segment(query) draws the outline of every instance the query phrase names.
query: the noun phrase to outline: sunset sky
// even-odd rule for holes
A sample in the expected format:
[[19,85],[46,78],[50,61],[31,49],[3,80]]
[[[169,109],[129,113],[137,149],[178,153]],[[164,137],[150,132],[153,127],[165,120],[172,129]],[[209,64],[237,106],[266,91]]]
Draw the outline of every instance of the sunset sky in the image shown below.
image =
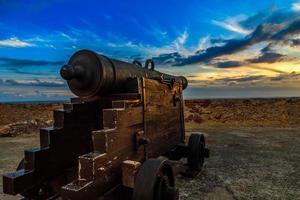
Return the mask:
[[11,101],[37,101],[67,100],[71,95],[66,84],[59,76],[59,69],[75,51],[85,48],[93,50],[111,57],[131,62],[135,59],[143,61],[148,58],[153,58],[159,71],[177,75],[185,75],[189,81],[189,87],[185,92],[185,98],[228,98],[300,96],[300,1],[280,0],[267,0],[263,1],[251,0],[218,0],[196,1],[169,0],[135,1],[128,0],[90,1],[59,0],[47,1],[22,1],[0,0],[0,102]]

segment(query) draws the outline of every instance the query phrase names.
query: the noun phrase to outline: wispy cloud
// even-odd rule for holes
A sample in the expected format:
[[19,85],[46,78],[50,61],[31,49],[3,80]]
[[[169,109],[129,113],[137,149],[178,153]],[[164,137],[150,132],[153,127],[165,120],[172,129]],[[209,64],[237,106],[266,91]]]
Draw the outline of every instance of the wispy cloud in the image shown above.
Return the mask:
[[197,50],[199,51],[203,51],[212,46],[211,41],[211,40],[210,36],[205,36],[207,37],[200,38],[199,42],[198,43]]
[[296,2],[292,4],[292,10],[297,12],[300,11],[300,2]]
[[34,44],[28,42],[22,41],[16,37],[11,37],[11,38],[3,40],[0,40],[0,47],[16,47],[18,48],[23,47],[27,47],[34,46]]
[[221,27],[225,29],[242,35],[246,35],[250,34],[253,30],[250,30],[245,28],[241,26],[240,22],[246,19],[246,17],[244,16],[239,16],[235,17],[232,17],[228,18],[223,21],[213,20],[212,22],[213,24]]
[[69,35],[65,33],[61,32],[60,35],[61,36],[64,38],[66,38],[66,39],[71,41],[72,42],[76,42],[77,40],[77,39],[72,37]]
[[[120,56],[121,59],[128,59],[135,55],[139,55],[140,59],[143,59],[151,57],[156,57],[162,54],[162,55],[171,53],[175,52],[179,53],[184,56],[188,56],[193,54],[197,49],[198,46],[197,46],[190,48],[186,48],[185,46],[188,40],[189,36],[189,34],[187,30],[186,30],[182,32],[175,38],[169,43],[161,46],[142,43],[137,43],[128,39],[120,37],[120,38],[122,38],[117,41],[111,42],[112,41],[102,39],[102,46],[106,52],[106,53],[110,54],[111,52],[116,53],[118,54],[114,54],[113,57],[117,57]],[[123,52],[123,54],[127,55],[127,56],[118,55],[119,52]]]
[[184,48],[184,44],[185,44],[189,36],[188,32],[185,30],[183,33],[178,36],[173,43],[175,47],[178,51],[182,50]]

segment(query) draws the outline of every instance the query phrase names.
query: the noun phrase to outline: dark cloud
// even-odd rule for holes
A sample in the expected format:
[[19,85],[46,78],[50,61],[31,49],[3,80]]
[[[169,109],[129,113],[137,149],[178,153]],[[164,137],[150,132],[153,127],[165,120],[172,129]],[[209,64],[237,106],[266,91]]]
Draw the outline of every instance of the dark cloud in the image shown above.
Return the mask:
[[281,81],[287,78],[288,77],[284,76],[280,75],[282,76],[278,76],[270,79],[272,80],[270,81]]
[[[277,10],[269,13],[265,12],[259,13],[245,20],[242,24],[245,27],[256,27],[252,34],[249,35],[242,39],[235,39],[227,40],[223,46],[216,46],[208,48],[204,51],[198,52],[191,56],[186,58],[181,58],[173,65],[182,66],[188,64],[192,64],[202,62],[208,62],[217,57],[227,55],[233,54],[246,49],[253,45],[261,42],[266,41],[273,43],[273,45],[280,42],[285,42],[290,39],[287,36],[300,33],[300,18],[299,13],[291,12],[285,12],[281,10]],[[283,55],[267,52],[269,53],[263,54],[258,60],[251,60],[254,62],[266,61],[267,62],[275,62],[283,57]]]
[[254,75],[250,76],[246,76],[228,77],[210,80],[202,81],[204,80],[189,80],[190,83],[199,84],[209,86],[213,86],[220,85],[225,86],[225,85],[229,86],[248,85],[253,85],[257,83],[257,82],[262,83],[263,83],[268,80],[268,77],[264,75]]
[[291,46],[299,46],[300,44],[300,39],[292,39],[291,42]]
[[[293,60],[293,58],[289,58],[288,56],[277,53],[273,50],[274,43],[270,43],[270,44],[265,47],[266,48],[261,49],[261,54],[257,57],[245,60],[246,61],[235,61],[215,62],[211,64],[215,66],[215,67],[222,68],[233,68],[248,65],[250,65],[254,63],[273,63],[282,61],[287,60]],[[253,68],[267,70],[279,73],[286,73],[284,72],[279,70],[267,68],[262,66],[250,66]]]
[[[290,35],[300,33],[300,19],[298,16],[296,20],[295,20],[289,24],[288,24],[278,32],[274,34],[271,38],[273,40],[279,40],[283,39],[288,35]],[[285,25],[284,23],[283,25]]]
[[189,82],[194,84],[198,84],[202,86],[213,87],[220,86],[224,86],[241,87],[239,86],[245,87],[257,85],[262,86],[274,86],[274,84],[281,85],[283,81],[284,82],[295,83],[300,81],[300,73],[293,72],[291,73],[282,73],[278,75],[275,77],[270,77],[263,75],[242,76],[232,77],[228,77],[210,80],[190,80]]
[[[29,86],[46,87],[64,87],[66,86],[65,82],[61,81],[54,80],[52,81],[36,79],[32,80],[25,80],[21,81],[19,80],[7,79],[6,81],[2,80],[2,84],[13,86]],[[0,82],[1,84],[1,80]]]
[[270,52],[266,52],[268,53],[264,53],[260,56],[256,58],[246,60],[249,62],[252,63],[273,63],[282,61],[286,59],[287,57],[286,55],[278,54],[280,53]]
[[160,56],[154,57],[152,58],[155,63],[155,64],[160,65],[167,64],[171,64],[175,63],[180,59],[183,57],[177,52],[173,52],[175,53],[163,54],[158,55]]
[[272,63],[284,61],[293,60],[293,58],[291,58],[286,55],[280,54],[281,53],[276,53],[273,48],[276,44],[276,42],[270,42],[265,48],[261,49],[261,55],[255,58],[245,60],[250,63]]
[[300,73],[293,72],[291,73],[283,73],[279,74],[275,77],[269,77],[265,75],[240,76],[232,77],[226,77],[217,79],[209,80],[189,80],[190,83],[194,84],[198,84],[202,86],[213,87],[220,86],[245,87],[257,85],[262,86],[274,86],[274,84],[279,85],[280,85],[284,82],[295,83],[300,81]]
[[264,10],[253,15],[241,22],[241,26],[249,29],[253,29],[257,27],[259,25],[264,23],[265,24],[278,24],[286,22],[299,16],[300,15],[296,12],[284,10],[273,7],[270,8],[265,10]]
[[270,79],[272,81],[280,81],[292,79],[296,78],[300,78],[300,74],[295,72],[291,72],[293,73],[285,74],[281,74],[277,76]]
[[234,81],[227,82],[227,85],[230,86],[234,86],[238,84],[239,83],[235,81]]
[[280,74],[275,77],[270,77],[263,75],[246,76],[240,77],[233,77],[217,79],[212,82],[227,84],[226,85],[232,86],[240,84],[250,84],[252,85],[258,82],[263,84],[273,84],[270,82],[276,82],[280,83],[283,81],[292,81],[299,80],[300,78],[300,74],[295,72],[291,72],[293,73],[284,73]]
[[243,82],[256,81],[265,79],[267,77],[264,75],[253,75],[255,76],[251,76],[237,77],[232,77],[228,78],[216,79],[217,81],[230,82]]
[[[20,70],[22,69],[16,68],[10,68],[10,70],[17,74],[32,75],[40,75],[38,76],[45,75],[49,75],[49,72],[42,72],[44,73],[40,72],[36,72],[30,71],[31,72],[25,71]],[[56,73],[58,73],[57,71]]]
[[243,65],[243,63],[238,61],[224,61],[226,62],[221,62],[215,63],[215,66],[219,68],[232,68],[239,67]]
[[272,49],[275,44],[273,43],[268,44],[266,47],[265,46],[262,50],[261,48],[261,52],[262,54],[265,53],[273,52],[273,49]]
[[211,47],[209,48],[203,53],[191,56],[186,58],[180,59],[178,63],[174,65],[183,66],[181,65],[191,64],[208,61],[214,58],[219,56],[232,54],[245,49],[256,43],[266,40],[270,37],[270,32],[266,30],[270,28],[271,27],[266,27],[261,25],[256,28],[256,29],[251,35],[245,38],[240,40],[236,39],[228,40],[228,41],[225,45],[216,47]]
[[1,57],[0,60],[0,64],[7,66],[7,65],[15,67],[30,66],[38,66],[55,65],[61,65],[65,63],[64,61],[51,61],[37,60],[21,59],[9,58]]

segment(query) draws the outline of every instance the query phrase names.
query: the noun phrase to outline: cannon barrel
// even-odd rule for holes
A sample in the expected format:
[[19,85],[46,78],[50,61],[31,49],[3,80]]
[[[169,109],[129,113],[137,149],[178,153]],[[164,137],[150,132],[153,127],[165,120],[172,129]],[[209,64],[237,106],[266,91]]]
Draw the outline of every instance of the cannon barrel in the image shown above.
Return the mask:
[[[142,77],[159,80],[163,82],[181,82],[184,90],[187,87],[188,83],[186,78],[182,76],[175,76],[159,72],[154,69],[154,64],[152,60],[147,60],[144,68],[138,62],[130,63],[125,62],[113,59],[107,57],[88,50],[80,50],[71,57],[67,65],[65,65],[61,68],[60,75],[66,80],[71,91],[76,95],[80,97],[90,97],[100,95],[121,89],[128,79]],[[150,63],[151,68],[147,68]]]

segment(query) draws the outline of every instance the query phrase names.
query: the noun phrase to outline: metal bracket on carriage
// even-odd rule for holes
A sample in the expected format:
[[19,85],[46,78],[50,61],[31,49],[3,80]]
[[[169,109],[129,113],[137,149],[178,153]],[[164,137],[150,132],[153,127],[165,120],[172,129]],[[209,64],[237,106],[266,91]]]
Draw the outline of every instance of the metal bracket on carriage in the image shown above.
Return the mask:
[[149,139],[144,136],[144,131],[137,131],[139,132],[135,133],[135,149],[136,151],[139,150],[140,147],[149,144],[150,140],[149,142]]
[[174,78],[166,78],[162,77],[162,83],[167,84],[171,90],[174,86],[175,82],[176,82]]
[[179,94],[175,92],[173,95],[173,104],[175,108],[177,104],[178,101],[179,103],[181,100],[181,98]]
[[175,78],[167,78],[162,75],[158,78],[156,78],[154,77],[153,79],[157,80],[161,83],[168,85],[169,89],[172,89],[173,88],[176,81]]

